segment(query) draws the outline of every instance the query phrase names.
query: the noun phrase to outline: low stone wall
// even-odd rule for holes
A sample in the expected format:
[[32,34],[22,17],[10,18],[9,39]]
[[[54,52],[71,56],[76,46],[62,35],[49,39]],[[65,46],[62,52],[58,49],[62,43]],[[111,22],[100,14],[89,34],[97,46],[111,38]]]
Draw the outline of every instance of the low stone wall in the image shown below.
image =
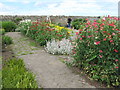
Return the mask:
[[[37,20],[42,21],[46,20],[47,16],[36,16],[38,15],[34,16],[30,16],[26,15],[27,16],[14,15],[15,16],[9,15],[0,15],[0,21],[13,21],[17,18],[21,18],[22,20],[29,19],[34,20],[32,21]],[[61,23],[62,26],[66,25],[68,17],[72,18],[72,20],[79,18],[84,18],[93,19],[97,19],[97,17],[85,16],[50,16],[50,18],[51,22],[56,23]]]

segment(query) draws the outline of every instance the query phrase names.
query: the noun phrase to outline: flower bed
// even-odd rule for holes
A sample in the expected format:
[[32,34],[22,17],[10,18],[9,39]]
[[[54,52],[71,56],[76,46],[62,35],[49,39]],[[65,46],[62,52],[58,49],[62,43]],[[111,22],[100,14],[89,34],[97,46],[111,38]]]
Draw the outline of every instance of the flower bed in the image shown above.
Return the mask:
[[[57,26],[52,25],[54,24],[50,24],[47,22],[40,22],[36,21],[34,22],[23,22],[19,25],[18,29],[19,28],[21,32],[27,36],[28,36],[35,40],[39,43],[40,43],[41,46],[46,45],[46,42],[52,40],[52,39],[56,39],[61,40],[63,38],[67,38],[65,39],[69,38],[70,34],[71,33],[72,33],[72,29],[70,33],[70,30],[69,29]],[[55,28],[56,27],[58,28]]]
[[87,74],[92,78],[99,81],[104,83],[108,86],[112,85],[113,86],[119,86],[120,84],[120,68],[119,70],[120,62],[119,64],[120,57],[119,59],[120,51],[120,46],[119,48],[120,42],[119,43],[120,39],[120,28],[119,30],[117,25],[118,21],[118,18],[114,17],[107,16],[109,17],[105,17],[102,19],[93,21],[93,22],[88,20],[87,23],[84,24],[85,28],[83,29],[79,29],[79,32],[76,33],[77,37],[75,46],[76,46],[73,51],[74,53],[74,58],[73,65],[77,66],[82,69],[84,69]]

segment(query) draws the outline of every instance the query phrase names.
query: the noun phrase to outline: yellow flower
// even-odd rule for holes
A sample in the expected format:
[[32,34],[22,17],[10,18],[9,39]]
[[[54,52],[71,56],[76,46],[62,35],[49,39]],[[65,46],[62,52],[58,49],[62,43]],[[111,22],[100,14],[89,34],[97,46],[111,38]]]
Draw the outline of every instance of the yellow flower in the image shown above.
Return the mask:
[[68,32],[69,34],[71,33],[69,32]]

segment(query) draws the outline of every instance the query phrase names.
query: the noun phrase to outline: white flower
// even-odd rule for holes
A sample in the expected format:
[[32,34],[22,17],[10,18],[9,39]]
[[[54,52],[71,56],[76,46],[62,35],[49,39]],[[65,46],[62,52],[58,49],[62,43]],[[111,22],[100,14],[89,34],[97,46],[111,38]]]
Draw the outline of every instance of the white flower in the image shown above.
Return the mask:
[[95,37],[96,40],[98,37]]
[[72,46],[71,42],[67,39],[63,38],[65,39],[60,40],[62,41],[56,41],[54,40],[47,42],[46,46],[47,45],[45,48],[46,51],[53,54],[71,54]]

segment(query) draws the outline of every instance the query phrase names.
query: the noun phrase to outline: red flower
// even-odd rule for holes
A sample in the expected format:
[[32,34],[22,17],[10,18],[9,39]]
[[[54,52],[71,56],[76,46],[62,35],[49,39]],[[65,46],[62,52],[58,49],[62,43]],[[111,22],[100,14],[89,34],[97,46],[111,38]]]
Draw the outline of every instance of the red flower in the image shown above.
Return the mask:
[[100,23],[94,22],[93,25],[98,24]]
[[82,38],[79,39],[82,40]]
[[103,22],[101,25],[105,25]]
[[98,51],[101,53],[104,51],[100,50]]
[[107,33],[107,31],[103,31],[103,33]]
[[118,60],[119,59],[114,60],[117,62]]
[[112,23],[113,24],[107,24],[110,26],[114,26],[112,27],[116,26]]
[[118,52],[118,50],[114,49],[115,52]]
[[76,32],[76,35],[80,34],[78,33],[80,32]]
[[104,38],[103,41],[106,41],[106,38]]
[[88,36],[88,38],[89,38],[93,36]]
[[100,44],[100,41],[94,43],[97,45]]
[[79,31],[84,31],[81,29],[79,29]]
[[73,52],[72,50],[73,54],[77,54],[76,53],[73,49]]
[[113,40],[110,40],[110,42],[113,42]]
[[116,66],[115,68],[118,69],[120,67]]
[[109,35],[110,35],[110,33],[106,33]]
[[102,55],[99,55],[100,58],[102,58]]
[[61,37],[62,37],[62,35],[58,35]]

